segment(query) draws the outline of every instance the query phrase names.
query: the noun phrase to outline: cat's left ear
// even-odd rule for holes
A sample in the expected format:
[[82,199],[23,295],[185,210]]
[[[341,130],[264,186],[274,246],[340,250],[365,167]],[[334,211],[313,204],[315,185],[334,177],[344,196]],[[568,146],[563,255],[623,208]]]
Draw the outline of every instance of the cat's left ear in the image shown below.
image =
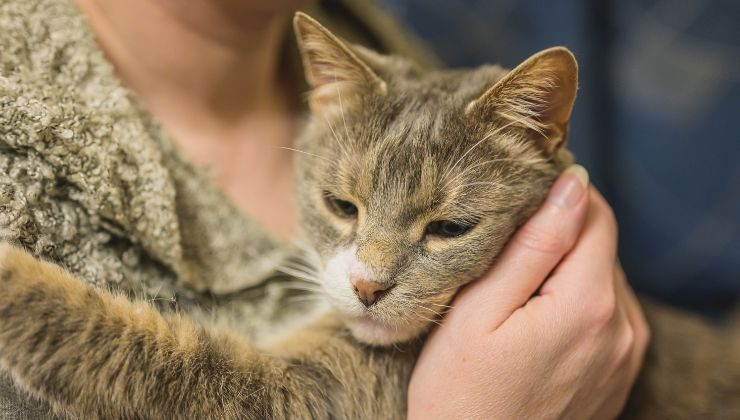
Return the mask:
[[555,47],[537,53],[512,70],[497,82],[480,97],[467,105],[465,112],[467,116],[485,120],[502,119],[512,126],[528,130],[538,144],[547,154],[553,154],[566,141],[568,124],[575,99],[578,82],[578,74],[577,63],[572,53],[564,47]]
[[386,84],[350,47],[311,17],[301,12],[297,12],[293,22],[298,44],[302,57],[306,79],[312,89],[309,99],[309,105],[313,111],[324,111],[328,108],[340,105],[344,100],[344,106],[360,100],[363,94],[374,92],[384,95],[387,89]]

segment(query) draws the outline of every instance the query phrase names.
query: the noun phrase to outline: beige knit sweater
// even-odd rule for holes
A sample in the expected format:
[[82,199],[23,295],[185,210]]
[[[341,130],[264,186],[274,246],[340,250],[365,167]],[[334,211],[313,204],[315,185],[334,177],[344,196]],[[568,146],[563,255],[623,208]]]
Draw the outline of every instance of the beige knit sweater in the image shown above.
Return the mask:
[[[282,244],[235,208],[201,171],[188,162],[119,80],[99,49],[85,21],[70,0],[3,0],[0,4],[0,237],[20,244],[39,256],[58,262],[91,284],[128,293],[135,297],[152,299],[164,311],[177,307],[204,321],[229,325],[256,339],[273,333],[306,308],[283,304],[289,293],[275,269],[291,253],[291,247]],[[428,58],[382,14],[363,1],[342,1],[324,2],[311,12],[345,36],[368,44],[377,49],[399,52],[428,62]],[[0,373],[0,419],[50,418],[46,404],[19,394],[7,376]],[[236,291],[227,295],[202,292],[213,288]],[[291,46],[286,47],[286,63],[296,63]]]

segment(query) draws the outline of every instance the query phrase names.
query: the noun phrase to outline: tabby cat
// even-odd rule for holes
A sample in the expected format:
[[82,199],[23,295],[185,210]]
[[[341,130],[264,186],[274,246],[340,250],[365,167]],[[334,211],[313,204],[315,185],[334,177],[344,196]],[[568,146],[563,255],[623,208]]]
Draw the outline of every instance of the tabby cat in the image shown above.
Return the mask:
[[[280,343],[259,351],[235,334],[206,330],[181,314],[165,317],[147,304],[93,289],[52,264],[42,263],[10,245],[0,245],[0,362],[23,388],[51,403],[59,411],[83,418],[281,419],[370,418],[404,418],[406,409],[406,385],[423,336],[430,326],[429,309],[445,306],[461,286],[484,273],[510,236],[537,208],[555,179],[573,160],[563,146],[577,87],[577,64],[572,54],[562,47],[541,51],[511,71],[492,65],[469,70],[421,71],[405,59],[380,55],[362,47],[344,43],[307,15],[297,14],[294,23],[309,85],[311,117],[296,147],[302,151],[296,163],[301,224],[332,308]],[[646,374],[647,390],[634,400],[666,413],[659,399],[685,415],[678,397],[657,390],[662,383]],[[680,368],[684,360],[656,363]],[[704,326],[696,325],[693,337],[702,333]],[[664,331],[654,326],[656,340]],[[690,403],[712,405],[710,400]],[[678,319],[665,314],[668,323]]]

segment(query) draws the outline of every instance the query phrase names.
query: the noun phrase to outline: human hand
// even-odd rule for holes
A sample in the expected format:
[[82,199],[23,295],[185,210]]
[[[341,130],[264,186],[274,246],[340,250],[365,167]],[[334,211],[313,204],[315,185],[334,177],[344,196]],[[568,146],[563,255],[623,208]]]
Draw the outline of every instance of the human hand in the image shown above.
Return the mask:
[[454,307],[426,342],[411,378],[408,401],[410,419],[491,418],[567,418],[571,419],[614,418],[620,413],[641,366],[649,335],[647,324],[616,257],[617,229],[611,209],[595,189],[588,188],[587,173],[580,167],[572,167],[558,179],[541,208],[514,236],[492,269],[482,278],[463,289],[452,303]]

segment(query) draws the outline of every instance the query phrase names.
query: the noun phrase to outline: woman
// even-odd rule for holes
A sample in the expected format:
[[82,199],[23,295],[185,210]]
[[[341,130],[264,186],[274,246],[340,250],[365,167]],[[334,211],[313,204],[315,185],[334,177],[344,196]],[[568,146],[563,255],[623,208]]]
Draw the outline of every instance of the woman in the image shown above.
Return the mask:
[[[362,2],[326,2],[225,0],[162,1],[70,0],[6,0],[0,7],[0,69],[0,182],[2,186],[0,224],[4,238],[19,242],[38,255],[56,261],[86,281],[151,299],[165,311],[175,304],[199,318],[218,323],[250,319],[249,327],[233,324],[255,340],[291,316],[284,289],[271,273],[290,249],[285,245],[294,232],[291,198],[291,154],[280,148],[290,146],[302,108],[298,99],[304,90],[286,26],[293,10],[301,7],[350,40],[426,62],[425,55],[380,13]],[[619,412],[637,373],[647,339],[647,327],[614,257],[615,229],[610,211],[598,194],[587,189],[584,175],[563,175],[540,212],[519,232],[494,270],[459,296],[448,321],[430,339],[416,368],[409,394],[409,415],[422,418],[467,413],[485,418],[521,416],[613,417]],[[46,406],[27,401],[6,381],[3,418],[45,418]],[[540,286],[558,298],[527,304],[529,298]],[[505,290],[496,278],[521,279]],[[477,352],[461,354],[460,337]],[[511,355],[495,351],[503,348],[524,350]],[[462,319],[483,319],[477,327]],[[551,271],[560,273],[541,285]]]

